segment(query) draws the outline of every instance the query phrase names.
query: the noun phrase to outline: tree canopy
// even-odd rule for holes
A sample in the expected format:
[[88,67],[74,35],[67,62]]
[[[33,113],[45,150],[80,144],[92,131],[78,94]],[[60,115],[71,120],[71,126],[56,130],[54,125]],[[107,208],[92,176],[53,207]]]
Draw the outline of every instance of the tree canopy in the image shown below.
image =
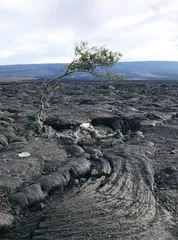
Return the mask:
[[71,63],[67,64],[66,65],[63,69],[60,69],[56,77],[50,81],[49,82],[49,83],[60,79],[66,76],[69,76],[77,72],[83,72],[88,73],[99,78],[105,79],[108,80],[121,80],[123,79],[123,75],[118,75],[108,71],[109,68],[113,67],[113,65],[119,61],[123,55],[120,53],[111,51],[104,46],[98,47],[94,46],[90,48],[88,42],[84,41],[79,42],[81,43],[75,45],[74,52],[74,57]]
[[44,113],[45,103],[50,96],[53,91],[59,87],[58,80],[71,75],[78,72],[83,72],[88,73],[96,77],[108,80],[121,80],[125,77],[122,75],[118,75],[108,71],[113,65],[119,61],[122,56],[122,54],[118,52],[111,51],[104,46],[98,47],[94,46],[90,48],[86,41],[81,41],[80,43],[75,45],[74,53],[74,57],[71,63],[65,65],[64,68],[60,69],[56,77],[48,81],[44,81],[40,89],[39,100],[39,110],[36,116],[37,127],[37,131],[40,133],[46,129],[44,122],[45,115]]

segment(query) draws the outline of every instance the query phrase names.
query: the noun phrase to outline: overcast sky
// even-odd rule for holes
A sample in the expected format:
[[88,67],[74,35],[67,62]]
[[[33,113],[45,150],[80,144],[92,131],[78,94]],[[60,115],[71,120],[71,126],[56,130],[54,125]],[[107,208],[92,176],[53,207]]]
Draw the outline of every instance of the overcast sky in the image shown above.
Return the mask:
[[72,60],[75,43],[83,40],[88,41],[90,45],[102,46],[104,45],[112,50],[121,52],[123,55],[121,61],[164,60],[178,61],[178,0],[103,0],[7,0],[5,1],[0,1],[0,64],[8,64],[62,62],[68,62]]

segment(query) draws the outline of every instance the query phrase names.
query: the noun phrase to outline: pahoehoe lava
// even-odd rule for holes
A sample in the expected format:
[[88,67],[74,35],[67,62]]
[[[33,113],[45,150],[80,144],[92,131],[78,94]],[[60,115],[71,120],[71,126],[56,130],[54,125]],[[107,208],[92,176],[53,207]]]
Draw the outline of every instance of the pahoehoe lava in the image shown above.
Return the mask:
[[[177,82],[127,82],[112,86],[102,83],[82,84],[73,83],[67,84],[62,83],[60,90],[56,91],[46,110],[47,114],[46,124],[65,136],[61,139],[36,137],[34,115],[38,106],[38,83],[19,83],[15,85],[5,83],[0,85],[1,100],[2,106],[0,110],[0,172],[1,176],[0,185],[1,194],[0,213],[0,219],[1,239],[8,240],[76,239],[97,240],[103,239],[142,240],[176,240],[178,236],[177,224],[178,220],[178,125]],[[90,123],[98,133],[111,137],[98,138],[89,133],[80,138],[77,142],[73,142],[69,136],[74,136],[82,123]],[[20,157],[19,153],[30,153],[25,157]],[[114,135],[115,131],[119,133]]]

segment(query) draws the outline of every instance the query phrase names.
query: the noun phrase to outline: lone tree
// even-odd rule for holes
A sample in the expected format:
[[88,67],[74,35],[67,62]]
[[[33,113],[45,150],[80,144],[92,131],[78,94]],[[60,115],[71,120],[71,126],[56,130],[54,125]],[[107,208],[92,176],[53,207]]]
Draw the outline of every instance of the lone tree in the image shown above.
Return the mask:
[[52,79],[47,81],[45,80],[40,88],[39,99],[39,109],[36,115],[36,121],[37,133],[40,134],[47,133],[49,129],[45,124],[45,119],[46,117],[44,113],[45,105],[47,101],[51,95],[59,86],[58,84],[59,80],[67,76],[69,76],[77,72],[83,72],[88,73],[99,78],[111,81],[116,80],[120,80],[124,79],[124,75],[119,75],[108,72],[108,69],[112,67],[112,66],[119,61],[122,56],[122,54],[118,52],[111,51],[104,46],[99,48],[95,46],[89,47],[87,42],[81,40],[80,44],[76,44],[74,51],[74,57],[73,61],[69,64],[67,64],[64,68],[60,69],[56,77]]

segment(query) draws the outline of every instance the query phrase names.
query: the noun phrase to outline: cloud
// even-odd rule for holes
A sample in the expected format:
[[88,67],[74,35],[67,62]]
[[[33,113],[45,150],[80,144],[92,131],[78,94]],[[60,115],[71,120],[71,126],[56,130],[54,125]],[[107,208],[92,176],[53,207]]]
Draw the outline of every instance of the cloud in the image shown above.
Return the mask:
[[75,43],[84,40],[88,41],[91,45],[105,46],[115,51],[123,53],[122,61],[153,60],[178,60],[178,0],[147,0],[144,4],[142,0],[136,0],[132,2],[129,0],[57,0],[50,1],[46,0],[15,0],[0,1],[0,36],[0,64],[34,63],[47,62],[68,62],[72,60]]

